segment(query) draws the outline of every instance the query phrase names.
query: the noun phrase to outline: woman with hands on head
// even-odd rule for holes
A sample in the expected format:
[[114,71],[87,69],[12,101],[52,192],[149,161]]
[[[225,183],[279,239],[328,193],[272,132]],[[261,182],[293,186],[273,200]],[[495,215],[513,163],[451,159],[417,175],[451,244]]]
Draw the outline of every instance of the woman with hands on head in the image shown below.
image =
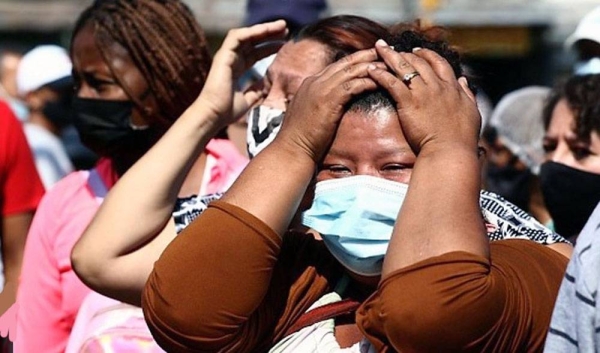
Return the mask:
[[[433,351],[541,351],[552,306],[568,258],[531,240],[514,239],[489,242],[479,202],[480,174],[478,156],[479,115],[456,53],[444,42],[428,40],[422,32],[412,30],[399,32],[389,40],[394,50],[381,40],[376,47],[346,56],[304,82],[288,108],[281,130],[270,145],[254,158],[222,199],[215,202],[170,244],[158,260],[144,290],[142,302],[146,319],[157,342],[168,351],[290,352],[348,348],[357,352],[386,351],[420,352]],[[303,224],[311,229],[300,230],[294,219],[316,172],[313,203],[302,215]],[[341,314],[334,319],[321,308]]]
[[[338,57],[362,49],[372,47],[377,39],[387,34],[386,28],[370,20],[356,16],[334,16],[307,26],[293,38],[283,44],[287,33],[285,22],[279,21],[231,30],[213,59],[211,69],[201,93],[159,142],[123,176],[102,205],[99,212],[74,248],[72,255],[75,271],[90,287],[108,296],[139,306],[142,290],[155,262],[162,251],[175,235],[171,225],[164,226],[171,218],[176,197],[192,165],[199,157],[207,137],[248,112],[250,127],[248,133],[250,154],[254,155],[273,138],[268,132],[278,131],[287,105],[305,78],[319,72]],[[279,49],[278,54],[262,83],[242,93],[235,90],[237,80],[253,62]],[[206,206],[197,202],[192,215],[176,226],[179,231]],[[144,222],[138,222],[139,214],[144,214]]]

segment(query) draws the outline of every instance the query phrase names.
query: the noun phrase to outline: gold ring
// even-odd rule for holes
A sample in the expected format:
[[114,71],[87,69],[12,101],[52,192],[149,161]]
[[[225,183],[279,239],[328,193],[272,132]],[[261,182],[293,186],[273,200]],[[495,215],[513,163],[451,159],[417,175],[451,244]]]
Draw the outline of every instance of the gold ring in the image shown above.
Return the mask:
[[419,72],[415,71],[414,72],[408,73],[403,76],[402,80],[405,84],[409,84],[411,81],[413,79],[418,76],[420,76]]

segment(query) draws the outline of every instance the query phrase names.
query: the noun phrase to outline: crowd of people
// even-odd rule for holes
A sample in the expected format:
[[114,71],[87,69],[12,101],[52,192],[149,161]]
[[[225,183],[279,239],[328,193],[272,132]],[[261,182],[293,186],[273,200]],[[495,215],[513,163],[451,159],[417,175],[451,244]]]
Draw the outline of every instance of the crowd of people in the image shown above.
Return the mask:
[[415,22],[386,25],[355,15],[324,16],[325,2],[317,0],[290,6],[265,7],[250,0],[245,26],[230,30],[214,56],[200,23],[182,0],[95,0],[76,20],[68,50],[54,45],[41,45],[24,54],[3,53],[18,62],[1,72],[0,132],[1,274],[0,310],[15,316],[13,352],[472,352],[600,352],[598,289],[600,193],[600,8],[584,18],[566,45],[578,55],[573,73],[552,87],[526,86],[503,97],[484,121],[478,90],[458,49],[450,43],[445,29]]

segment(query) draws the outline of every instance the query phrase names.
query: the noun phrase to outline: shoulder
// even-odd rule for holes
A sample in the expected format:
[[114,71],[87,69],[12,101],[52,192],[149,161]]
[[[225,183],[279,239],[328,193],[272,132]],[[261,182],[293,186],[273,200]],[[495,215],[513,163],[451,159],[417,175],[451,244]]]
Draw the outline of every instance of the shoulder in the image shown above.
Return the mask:
[[567,273],[577,282],[580,287],[588,293],[595,293],[600,285],[597,273],[600,266],[600,203],[590,217],[578,237],[574,252],[571,259]]
[[37,213],[44,212],[47,210],[51,210],[54,212],[62,212],[79,208],[83,202],[96,201],[87,186],[89,171],[77,171],[69,174],[59,181],[48,190],[42,199]]
[[525,273],[540,270],[544,267],[543,272],[547,274],[562,276],[569,260],[566,257],[546,246],[527,239],[505,239],[490,243],[490,249],[492,266],[508,266],[516,269],[520,272]]
[[20,150],[23,148],[28,149],[27,143],[23,129],[23,127],[11,111],[7,108],[8,110],[3,109],[5,105],[1,100],[0,103],[0,126],[2,127],[0,130],[0,155],[15,155],[14,150]]

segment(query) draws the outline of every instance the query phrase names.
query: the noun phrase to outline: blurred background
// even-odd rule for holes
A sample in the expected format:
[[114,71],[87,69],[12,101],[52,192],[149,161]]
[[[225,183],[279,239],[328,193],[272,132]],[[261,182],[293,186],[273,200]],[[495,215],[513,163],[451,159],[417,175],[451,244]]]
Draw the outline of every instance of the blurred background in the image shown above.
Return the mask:
[[[526,85],[552,85],[554,81],[571,70],[575,59],[572,53],[564,49],[563,43],[582,17],[600,3],[595,0],[362,0],[328,0],[328,15],[351,14],[361,15],[388,24],[419,18],[426,22],[444,26],[451,31],[450,41],[462,48],[471,67],[481,79],[480,84],[494,104],[503,94]],[[71,28],[78,15],[91,1],[87,0],[0,0],[0,50],[13,50],[24,52],[39,44],[53,43],[67,47]],[[243,23],[246,7],[246,0],[186,0],[209,35],[210,43],[217,48],[226,31]]]

